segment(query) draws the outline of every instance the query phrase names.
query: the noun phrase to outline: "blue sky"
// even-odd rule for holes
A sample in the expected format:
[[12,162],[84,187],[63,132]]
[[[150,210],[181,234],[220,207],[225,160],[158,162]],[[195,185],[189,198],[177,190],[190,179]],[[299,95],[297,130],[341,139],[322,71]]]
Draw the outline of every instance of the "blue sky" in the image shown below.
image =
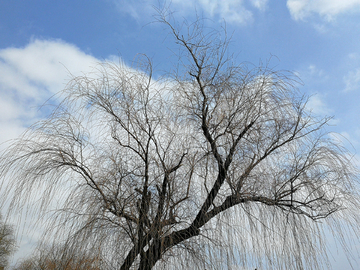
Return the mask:
[[[157,0],[93,0],[49,1],[31,0],[0,0],[0,143],[16,137],[35,121],[41,118],[43,114],[39,107],[49,98],[63,88],[70,77],[69,72],[74,75],[89,71],[97,62],[120,57],[124,62],[130,65],[137,53],[147,54],[153,61],[158,75],[176,65],[175,47],[167,29],[161,23],[154,23],[154,6],[164,6],[164,2]],[[180,24],[184,19],[193,21],[196,13],[206,19],[206,27],[218,29],[226,22],[227,31],[232,37],[230,52],[234,54],[239,62],[250,62],[256,65],[261,61],[265,62],[271,58],[270,65],[278,69],[286,69],[297,73],[303,81],[300,91],[310,96],[309,105],[313,112],[322,116],[335,116],[327,130],[336,132],[341,135],[340,141],[359,157],[360,150],[360,0],[185,0],[175,0],[166,2],[174,12],[174,17]],[[336,250],[332,249],[337,262],[333,262],[334,269],[346,270],[343,255],[336,255]]]

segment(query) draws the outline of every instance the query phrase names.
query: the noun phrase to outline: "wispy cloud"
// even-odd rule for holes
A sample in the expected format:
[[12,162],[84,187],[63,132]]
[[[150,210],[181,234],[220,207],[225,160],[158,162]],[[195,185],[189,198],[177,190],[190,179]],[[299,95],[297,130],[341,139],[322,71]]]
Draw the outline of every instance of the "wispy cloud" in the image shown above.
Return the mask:
[[343,79],[345,84],[345,88],[344,91],[347,92],[356,90],[360,89],[360,68],[357,68],[357,69],[353,71],[349,71],[347,75],[345,75]]
[[313,64],[312,64],[308,66],[308,72],[311,77],[322,78],[323,78],[327,77],[324,71],[320,69]]
[[[204,13],[205,16],[213,19],[217,19],[221,20],[225,19],[227,23],[242,24],[246,24],[253,21],[253,13],[252,9],[263,11],[266,9],[268,0],[191,0],[173,0],[170,5],[170,9],[175,11],[182,16],[185,16],[192,13],[195,9],[200,13]],[[159,5],[159,1],[153,0],[131,1],[125,0],[113,0],[120,11],[127,13],[137,20],[141,20],[144,14],[149,15],[154,14],[153,6],[158,7]]]
[[332,111],[327,104],[323,101],[323,97],[318,94],[316,95],[312,95],[309,99],[307,105],[307,109],[312,113],[315,115],[320,116],[327,116],[331,114],[332,112]]
[[360,12],[360,0],[319,0],[315,1],[311,0],[287,0],[287,6],[290,12],[293,19],[298,20],[303,20],[312,15],[313,14],[317,14],[326,20],[329,21],[333,20],[335,16],[343,13],[350,12]]
[[251,1],[252,5],[260,10],[264,10],[266,9],[268,0],[253,0],[255,1]]

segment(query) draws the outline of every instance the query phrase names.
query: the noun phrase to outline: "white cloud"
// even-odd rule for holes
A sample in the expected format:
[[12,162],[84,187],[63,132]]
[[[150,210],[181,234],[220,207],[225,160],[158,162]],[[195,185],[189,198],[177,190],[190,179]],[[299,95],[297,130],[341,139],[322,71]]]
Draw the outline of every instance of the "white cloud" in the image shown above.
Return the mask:
[[296,20],[303,20],[313,14],[317,14],[324,18],[328,21],[330,21],[337,15],[347,12],[360,12],[360,0],[287,0],[287,6],[290,12],[292,17]]
[[297,75],[304,82],[305,86],[310,86],[310,90],[312,93],[312,90],[316,88],[312,85],[328,83],[327,82],[330,78],[326,71],[320,68],[314,64],[309,64],[309,65],[298,70]]
[[[80,51],[77,47],[59,40],[48,41],[42,40],[35,40],[23,48],[8,48],[0,51],[1,66],[6,69],[7,72],[28,84],[30,82],[43,85],[48,88],[49,91],[56,92],[64,86],[65,79],[69,76],[68,72],[76,72],[88,70],[90,65],[93,65],[96,59]],[[11,80],[1,79],[0,83],[5,83],[10,86],[15,87],[17,90],[22,91],[15,85],[10,85],[14,82],[12,77]]]
[[321,78],[326,77],[326,76],[323,70],[320,69],[315,66],[315,65],[312,64],[308,66],[308,71],[310,76],[313,77],[319,77]]
[[97,59],[80,51],[77,47],[59,40],[33,40],[29,44],[22,48],[6,48],[0,50],[0,131],[0,143],[16,137],[29,125],[33,123],[40,116],[39,107],[49,98],[54,94],[63,89],[70,76],[70,72],[75,75],[87,71],[96,64]]
[[351,52],[348,56],[348,57],[350,60],[360,62],[360,54],[356,52],[352,53]]
[[265,10],[267,5],[268,0],[255,0],[251,1],[251,3],[252,5],[260,10]]
[[229,23],[238,23],[242,24],[248,22],[252,20],[252,13],[243,6],[243,1],[241,0],[226,1],[216,0],[216,8],[210,13],[208,9],[210,0],[203,0],[199,2],[202,4],[202,8],[206,11],[213,16],[219,16],[221,20],[222,19]]
[[346,92],[352,91],[355,90],[360,89],[360,68],[359,68],[354,71],[350,71],[343,79],[346,86],[344,90]]
[[309,98],[306,108],[307,106],[307,110],[314,114],[318,116],[329,116],[327,115],[331,114],[331,110],[326,104],[323,100],[323,99],[318,93],[317,95],[313,95]]
[[[220,20],[224,20],[229,23],[245,24],[253,20],[253,12],[247,8],[246,5],[251,6],[254,8],[262,11],[266,9],[268,0],[194,0],[172,0],[169,8],[182,16],[191,15],[195,9],[199,13],[204,12],[205,17],[216,18]],[[152,6],[159,7],[159,1],[155,0],[130,1],[126,0],[113,0],[118,9],[129,14],[137,20],[141,20],[143,14],[150,15],[156,12]]]

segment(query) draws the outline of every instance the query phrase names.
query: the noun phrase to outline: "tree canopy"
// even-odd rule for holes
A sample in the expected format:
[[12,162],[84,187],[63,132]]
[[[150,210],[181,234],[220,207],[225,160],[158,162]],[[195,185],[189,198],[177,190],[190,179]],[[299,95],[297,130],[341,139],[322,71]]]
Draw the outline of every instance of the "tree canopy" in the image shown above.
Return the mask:
[[70,250],[66,244],[62,245],[64,246],[54,244],[50,246],[45,244],[44,245],[40,245],[31,257],[21,260],[17,265],[12,268],[14,270],[80,270],[98,270],[103,269],[107,266],[101,267],[101,254],[99,253],[88,251],[84,252],[76,250]]
[[61,94],[63,100],[49,116],[35,124],[4,153],[0,162],[0,176],[11,180],[3,188],[11,201],[10,211],[18,211],[33,201],[31,213],[48,216],[48,226],[43,238],[64,241],[69,248],[80,250],[101,250],[103,259],[109,269],[226,269],[255,266],[261,269],[321,269],[327,262],[325,232],[332,233],[343,246],[347,246],[346,235],[356,235],[359,224],[358,176],[350,154],[330,138],[324,127],[329,119],[316,118],[306,108],[307,98],[298,92],[298,79],[290,72],[275,70],[266,65],[257,67],[247,64],[239,64],[229,55],[227,37],[216,31],[206,32],[199,21],[185,26],[183,32],[164,17],[160,17],[181,49],[178,68],[155,80],[152,62],[146,57],[140,56],[131,68],[121,63],[99,63],[91,73],[73,78]]
[[0,214],[0,269],[3,269],[8,266],[9,262],[9,258],[16,250],[16,243],[14,230],[13,226],[8,224],[4,222],[2,217]]

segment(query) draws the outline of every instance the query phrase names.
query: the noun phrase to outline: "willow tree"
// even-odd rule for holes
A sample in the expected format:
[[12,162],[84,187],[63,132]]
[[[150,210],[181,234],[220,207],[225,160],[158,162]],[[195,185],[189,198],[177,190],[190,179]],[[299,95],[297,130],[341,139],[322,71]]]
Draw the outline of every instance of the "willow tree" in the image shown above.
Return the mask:
[[357,234],[359,199],[356,172],[353,167],[350,155],[330,138],[324,128],[328,120],[314,117],[306,108],[306,98],[297,91],[297,78],[290,73],[272,69],[266,66],[254,67],[234,62],[229,56],[227,39],[218,32],[206,32],[199,22],[185,26],[185,34],[162,18],[181,50],[177,70],[155,81],[151,62],[146,57],[131,68],[123,64],[101,63],[89,74],[73,78],[62,93],[63,100],[50,116],[34,125],[4,153],[1,163],[1,176],[11,180],[2,190],[12,195],[10,211],[17,211],[27,207],[35,210],[30,213],[47,217],[48,223],[44,238],[63,242],[71,249],[100,251],[109,269],[232,269],[238,267],[269,269],[320,269],[328,265],[325,236],[332,233],[346,247],[346,236]]
[[16,250],[16,242],[15,238],[14,227],[13,226],[8,224],[3,221],[3,218],[0,214],[0,269],[3,269],[9,265],[9,259],[11,256]]
[[81,270],[97,270],[106,269],[106,265],[102,265],[101,254],[92,254],[87,251],[86,250],[84,254],[82,250],[70,250],[68,246],[64,246],[54,245],[50,246],[43,244],[38,247],[30,257],[23,259],[19,262],[15,266],[10,269],[15,270]]

